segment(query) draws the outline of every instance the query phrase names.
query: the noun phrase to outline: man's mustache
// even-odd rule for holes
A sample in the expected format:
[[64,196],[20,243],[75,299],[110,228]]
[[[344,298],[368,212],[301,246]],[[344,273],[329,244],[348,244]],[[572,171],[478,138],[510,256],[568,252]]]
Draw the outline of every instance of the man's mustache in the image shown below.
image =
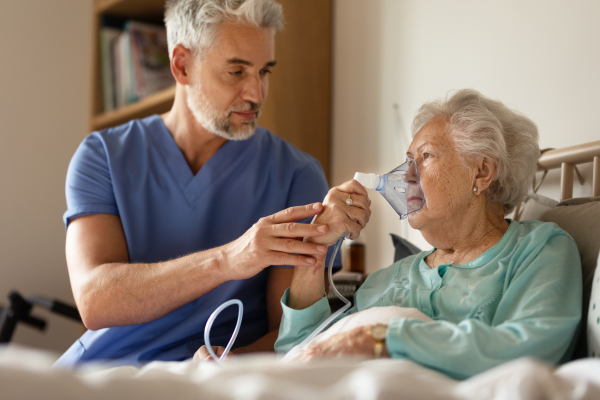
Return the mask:
[[262,103],[256,103],[248,101],[241,105],[235,106],[231,108],[228,112],[228,116],[229,115],[234,112],[239,111],[256,111],[258,116],[260,112],[262,107]]

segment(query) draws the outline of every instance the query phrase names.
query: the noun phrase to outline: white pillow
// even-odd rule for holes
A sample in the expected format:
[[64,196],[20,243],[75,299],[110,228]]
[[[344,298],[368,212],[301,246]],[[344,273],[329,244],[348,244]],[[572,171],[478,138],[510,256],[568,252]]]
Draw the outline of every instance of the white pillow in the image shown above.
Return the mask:
[[[388,325],[392,318],[403,317],[417,319],[428,322],[433,320],[429,317],[418,310],[414,308],[410,308],[394,306],[386,306],[384,307],[373,307],[353,314],[338,321],[328,329],[318,335],[307,344],[307,347],[314,344],[324,341],[337,334],[349,331],[362,326],[380,324]],[[297,346],[290,350],[289,355],[285,360],[293,360],[298,354],[299,347]]]
[[589,306],[588,319],[587,324],[588,330],[587,334],[588,346],[588,356],[593,357],[600,357],[600,253],[599,256],[598,261],[593,280]]

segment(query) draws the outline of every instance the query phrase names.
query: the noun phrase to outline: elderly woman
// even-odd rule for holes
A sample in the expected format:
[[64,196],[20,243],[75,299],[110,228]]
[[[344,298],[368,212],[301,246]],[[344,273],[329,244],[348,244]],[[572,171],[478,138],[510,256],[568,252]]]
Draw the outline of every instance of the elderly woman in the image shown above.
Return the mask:
[[[443,372],[453,377],[463,379],[515,358],[529,355],[555,364],[570,357],[581,313],[581,272],[579,254],[574,240],[555,224],[532,221],[519,222],[504,218],[523,198],[534,176],[539,153],[537,129],[531,120],[472,90],[461,90],[445,101],[425,103],[418,112],[413,124],[413,140],[406,154],[415,160],[425,201],[422,208],[408,215],[408,221],[434,248],[406,258],[387,268],[371,274],[355,295],[355,305],[342,318],[373,307],[396,306],[419,309],[421,318],[399,317],[379,326],[365,325],[333,336],[309,347],[299,356],[304,359],[353,354],[408,359]],[[331,314],[324,294],[322,265],[318,267],[296,267],[291,286],[282,298],[283,318],[275,347],[277,352],[286,353],[301,341]],[[333,244],[346,230],[356,237],[370,216],[368,195],[365,189],[354,180],[331,190],[324,202],[326,207],[316,222],[329,224],[328,244]],[[352,205],[344,203],[351,195]]]

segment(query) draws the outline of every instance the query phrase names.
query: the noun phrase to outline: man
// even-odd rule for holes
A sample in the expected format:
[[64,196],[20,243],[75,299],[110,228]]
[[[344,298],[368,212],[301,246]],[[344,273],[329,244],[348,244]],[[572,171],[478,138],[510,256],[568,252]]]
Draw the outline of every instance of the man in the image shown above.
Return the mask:
[[[244,302],[244,317],[235,352],[272,351],[282,313],[279,301],[293,274],[290,268],[265,268],[274,265],[312,265],[327,252],[326,246],[305,242],[297,238],[319,236],[327,232],[327,226],[293,223],[320,213],[328,187],[318,162],[255,124],[268,91],[268,77],[274,65],[274,32],[281,27],[282,7],[272,0],[172,0],[167,2],[165,15],[173,75],[177,83],[173,110],[89,135],[75,153],[68,170],[66,188],[68,209],[64,217],[67,228],[66,255],[73,292],[85,325],[90,329],[56,363],[66,367],[90,360],[113,360],[122,364],[140,365],[151,360],[181,360],[189,358],[203,345],[203,328],[214,308],[234,297]],[[229,340],[238,314],[232,307],[220,314],[211,331],[211,344],[224,346]]]

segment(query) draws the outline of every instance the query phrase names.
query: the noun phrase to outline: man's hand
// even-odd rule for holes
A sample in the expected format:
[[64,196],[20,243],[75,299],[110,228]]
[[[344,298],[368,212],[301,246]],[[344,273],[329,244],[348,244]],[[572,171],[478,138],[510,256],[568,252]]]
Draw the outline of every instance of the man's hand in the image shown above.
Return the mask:
[[[194,360],[209,361],[213,361],[212,357],[209,353],[205,345],[204,345],[194,354],[193,358]],[[212,346],[214,353],[220,358],[224,351],[226,347],[218,346]],[[226,359],[235,355],[231,350],[225,358]]]
[[326,254],[327,246],[320,244],[302,242],[303,237],[313,238],[325,235],[328,231],[328,226],[319,223],[311,224],[301,224],[294,221],[314,216],[323,210],[323,206],[320,202],[305,206],[292,207],[267,217],[262,218],[238,239],[220,248],[223,256],[223,265],[227,265],[226,280],[239,280],[252,277],[269,265],[287,265],[310,266],[315,264],[317,258],[321,259]]

